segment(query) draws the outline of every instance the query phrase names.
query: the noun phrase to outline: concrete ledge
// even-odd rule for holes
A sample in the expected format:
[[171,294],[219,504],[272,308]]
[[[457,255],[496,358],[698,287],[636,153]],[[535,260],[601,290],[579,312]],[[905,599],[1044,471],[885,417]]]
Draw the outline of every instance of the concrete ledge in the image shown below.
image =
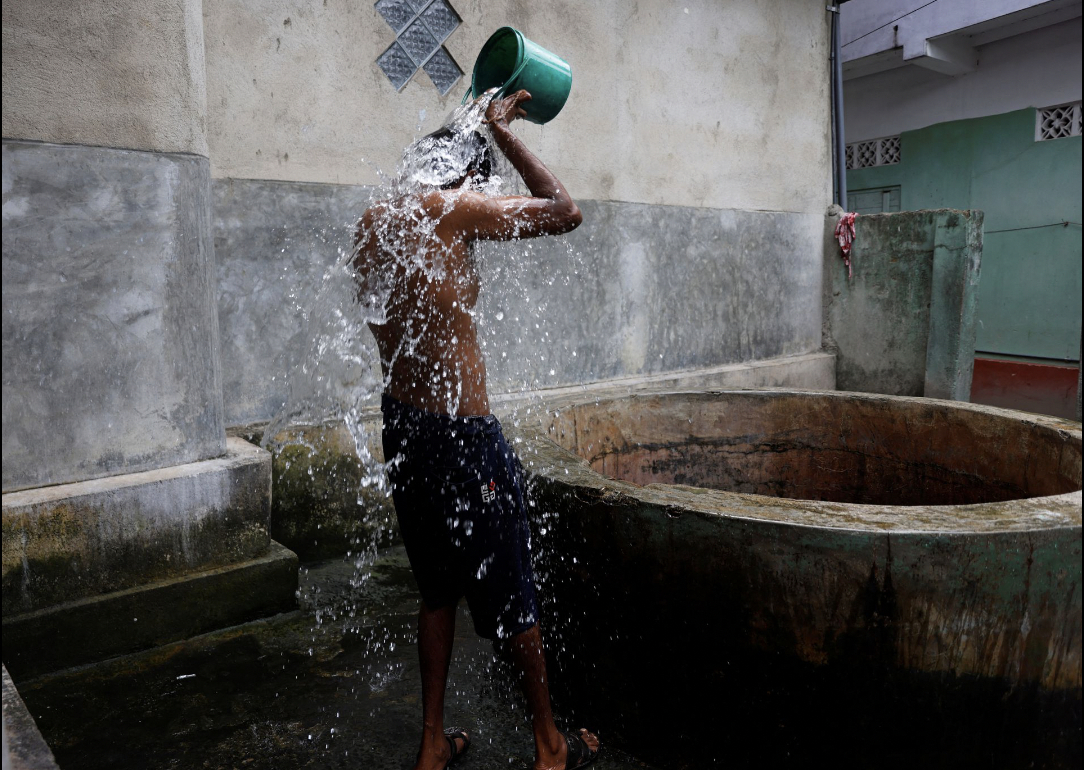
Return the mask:
[[230,438],[225,457],[151,471],[18,492],[3,495],[3,614],[36,610],[47,606],[253,558],[265,552],[269,542],[271,454],[242,440]]
[[134,588],[70,602],[45,609],[3,618],[3,660],[19,680],[142,650],[296,608],[297,556],[272,540],[269,552],[261,557],[227,567],[213,569]]
[[[271,536],[307,560],[329,558],[366,545],[375,538],[390,539],[396,533],[394,513],[387,490],[375,486],[361,487],[363,469],[357,457],[353,438],[342,423],[295,427],[275,438],[283,444],[273,459],[273,511],[269,527]],[[661,374],[608,380],[590,384],[494,395],[490,403],[502,420],[518,421],[547,413],[570,399],[605,398],[682,389],[709,389],[721,387],[781,387],[811,389],[833,389],[835,384],[835,356],[830,353],[817,352],[807,354]],[[376,406],[364,412],[370,454],[380,462],[384,459],[380,440],[381,414]],[[258,442],[262,436],[262,424],[230,429],[234,433]]]
[[58,766],[52,753],[14,685],[5,666],[2,671],[3,729],[3,770],[57,770]]
[[815,352],[805,354],[652,375],[606,380],[588,384],[531,391],[527,393],[507,393],[494,396],[492,400],[494,411],[503,416],[510,413],[524,403],[535,402],[543,406],[558,401],[563,402],[568,396],[585,397],[613,397],[621,395],[658,393],[678,389],[708,390],[720,387],[741,387],[745,388],[780,387],[819,390],[834,390],[836,359],[834,352]]

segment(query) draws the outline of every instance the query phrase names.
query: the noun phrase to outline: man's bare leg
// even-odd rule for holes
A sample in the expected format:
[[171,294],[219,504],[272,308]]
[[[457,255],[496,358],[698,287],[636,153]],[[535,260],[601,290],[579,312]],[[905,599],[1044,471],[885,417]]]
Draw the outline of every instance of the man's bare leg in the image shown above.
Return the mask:
[[[452,650],[456,609],[455,605],[430,611],[422,601],[419,613],[419,638],[418,643],[422,685],[423,717],[423,735],[415,770],[443,770],[451,755],[450,747],[444,735],[443,715],[446,684]],[[461,752],[466,747],[461,740],[457,740],[458,748]]]
[[[532,725],[536,748],[535,770],[564,770],[568,744],[554,722],[546,672],[545,656],[538,623],[529,629],[511,638],[508,643],[513,660],[523,673],[523,685],[527,701],[532,717]],[[581,731],[581,735],[592,751],[597,750],[599,743],[597,737],[586,731]]]

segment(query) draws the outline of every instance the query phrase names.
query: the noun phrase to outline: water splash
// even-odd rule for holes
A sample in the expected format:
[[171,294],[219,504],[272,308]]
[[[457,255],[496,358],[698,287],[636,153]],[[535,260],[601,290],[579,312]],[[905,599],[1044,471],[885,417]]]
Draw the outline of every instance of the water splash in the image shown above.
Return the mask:
[[[421,274],[428,281],[440,281],[446,271],[445,255],[419,244],[429,244],[442,213],[427,212],[420,204],[421,194],[463,178],[477,151],[475,134],[488,132],[483,123],[488,97],[457,108],[445,122],[442,131],[419,138],[405,150],[393,176],[379,173],[383,183],[370,195],[368,209],[377,213],[354,248],[338,248],[338,258],[324,271],[315,288],[300,286],[290,298],[301,320],[304,349],[286,378],[287,398],[265,429],[261,445],[284,458],[286,471],[299,448],[310,461],[326,448],[315,445],[309,425],[333,430],[336,426],[348,429],[359,465],[356,479],[338,478],[335,483],[356,483],[359,508],[366,516],[349,551],[355,566],[354,584],[361,584],[393,526],[389,517],[387,463],[379,458],[375,406],[386,385],[379,351],[369,327],[385,324],[393,297],[393,269],[359,273],[353,265],[360,250],[373,243],[407,273]],[[489,196],[502,192],[509,167],[505,161],[486,179],[471,184],[472,188]],[[400,355],[413,353],[424,328],[406,336]],[[318,621],[355,613],[328,607],[317,610]],[[384,505],[367,504],[383,497]],[[350,222],[347,231],[352,234],[356,223]],[[457,406],[453,395],[450,412]]]
[[[369,326],[384,326],[396,301],[394,270],[357,271],[354,263],[365,248],[384,254],[399,271],[436,283],[446,277],[448,254],[433,248],[435,229],[446,212],[425,209],[421,194],[456,183],[465,177],[477,153],[476,133],[489,134],[483,121],[487,98],[455,109],[439,133],[423,136],[406,148],[392,176],[380,172],[381,185],[373,191],[368,204],[370,215],[355,248],[340,248],[335,262],[325,270],[315,289],[299,290],[292,298],[303,323],[304,352],[287,377],[288,397],[264,432],[263,446],[279,454],[287,446],[315,455],[322,450],[305,426],[347,430],[358,462],[356,479],[337,479],[337,483],[356,483],[359,513],[365,515],[347,555],[353,569],[350,586],[361,589],[394,528],[389,500],[391,492],[386,471],[395,458],[382,458],[379,448],[378,398],[388,384],[383,371],[391,371],[395,356],[414,355],[426,328],[412,328],[391,360],[383,361]],[[477,244],[472,254],[476,270],[501,291],[468,310],[476,324],[478,345],[485,360],[501,365],[500,391],[538,392],[539,376],[556,375],[545,353],[510,362],[505,341],[513,327],[520,349],[536,341],[552,349],[548,287],[569,285],[572,275],[541,263],[533,241],[522,241]],[[307,585],[302,601],[314,610],[317,626],[343,623],[343,629],[360,628],[366,611],[354,597],[337,592],[321,593],[318,583]],[[520,177],[500,153],[493,151],[494,168],[488,178],[469,177],[469,188],[488,196],[519,194]],[[446,411],[458,414],[461,392],[448,388]],[[391,672],[371,672],[373,686],[382,687],[393,677]],[[459,379],[436,369],[432,372],[433,386]],[[376,650],[386,648],[389,640],[373,636],[362,642]],[[578,269],[578,259],[564,240],[572,271]]]

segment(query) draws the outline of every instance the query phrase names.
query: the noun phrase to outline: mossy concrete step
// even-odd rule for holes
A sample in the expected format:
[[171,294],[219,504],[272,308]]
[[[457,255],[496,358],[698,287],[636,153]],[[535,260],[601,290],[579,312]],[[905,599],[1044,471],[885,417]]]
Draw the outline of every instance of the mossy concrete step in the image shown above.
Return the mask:
[[295,554],[272,540],[267,553],[239,563],[161,580],[154,583],[77,600],[26,613],[3,616],[3,660],[16,681],[169,643],[221,628],[295,609],[299,562]]
[[238,438],[228,438],[223,457],[143,472],[3,494],[3,614],[23,613],[78,599],[135,587],[197,571],[240,563],[266,553],[269,543],[268,524],[271,508],[271,454]]

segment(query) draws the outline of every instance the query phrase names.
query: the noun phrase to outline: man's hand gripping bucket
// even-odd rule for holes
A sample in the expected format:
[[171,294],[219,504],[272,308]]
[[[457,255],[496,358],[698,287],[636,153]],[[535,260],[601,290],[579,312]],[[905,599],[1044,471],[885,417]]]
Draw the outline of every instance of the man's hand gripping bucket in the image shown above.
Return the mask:
[[568,98],[572,82],[571,68],[567,62],[528,39],[519,31],[511,27],[501,27],[489,38],[478,55],[473,71],[471,88],[464,97],[464,103],[468,97],[476,98],[491,88],[500,88],[497,97],[523,89],[531,93],[532,99],[520,106],[526,110],[526,120],[539,124],[546,124],[560,112]]

